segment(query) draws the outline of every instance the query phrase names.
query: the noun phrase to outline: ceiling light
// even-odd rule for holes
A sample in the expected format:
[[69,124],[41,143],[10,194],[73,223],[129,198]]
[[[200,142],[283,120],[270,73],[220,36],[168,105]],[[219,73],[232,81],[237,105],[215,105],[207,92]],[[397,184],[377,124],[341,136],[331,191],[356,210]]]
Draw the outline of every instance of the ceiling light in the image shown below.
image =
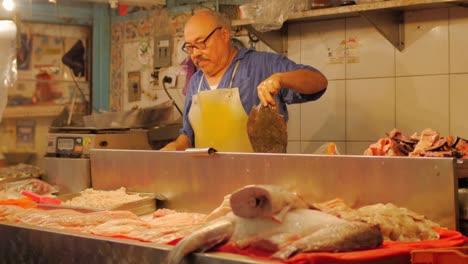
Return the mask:
[[15,7],[15,4],[13,0],[3,0],[3,5],[4,9],[8,11],[12,11]]
[[118,7],[118,0],[109,0],[110,7],[114,9]]
[[50,3],[52,3],[56,4],[56,0],[49,0]]

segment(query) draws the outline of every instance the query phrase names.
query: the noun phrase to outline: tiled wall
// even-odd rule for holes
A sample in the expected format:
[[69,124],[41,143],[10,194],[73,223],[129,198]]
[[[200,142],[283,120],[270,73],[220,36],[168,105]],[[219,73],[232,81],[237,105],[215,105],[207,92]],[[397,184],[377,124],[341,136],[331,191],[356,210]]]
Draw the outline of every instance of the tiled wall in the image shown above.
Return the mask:
[[[289,25],[288,48],[288,56],[296,62],[312,65],[323,72],[329,80],[329,87],[327,92],[319,101],[289,106],[290,116],[288,153],[314,153],[319,147],[328,142],[335,142],[341,154],[362,154],[365,149],[395,127],[407,134],[419,133],[425,128],[430,127],[440,132],[442,136],[450,134],[468,138],[468,122],[464,119],[468,112],[464,103],[468,95],[468,55],[464,50],[468,45],[468,9],[459,7],[411,11],[405,13],[404,35],[405,45],[404,51],[399,51],[365,20],[359,17],[293,24]],[[125,56],[121,49],[124,44],[132,41],[112,31],[113,41],[117,37],[121,41],[114,41],[113,54],[123,55],[121,67],[111,66],[112,82],[119,80],[111,89],[115,94],[111,96],[118,111],[131,108],[133,105],[126,102],[122,92],[125,82]],[[173,56],[173,67],[179,67],[182,59],[180,49],[181,27],[186,17],[170,18],[172,33],[177,32],[174,43],[176,52]],[[185,81],[183,73],[178,74],[177,87],[169,91],[181,108],[184,102],[182,90]],[[167,95],[157,85],[155,89],[158,98],[153,104],[167,100]],[[167,21],[167,16],[150,16],[155,20],[150,25],[154,27],[162,20]],[[113,25],[113,29],[128,27],[118,23]],[[261,44],[256,49],[265,50]],[[153,30],[153,34],[157,35],[158,30]],[[117,75],[123,77],[114,80]]]
[[[174,36],[174,49],[180,52],[175,52],[172,57],[172,67],[164,69],[160,74],[160,80],[166,74],[172,74],[177,75],[176,87],[169,88],[168,92],[180,107],[183,107],[184,99],[182,92],[185,82],[185,73],[182,68],[181,64],[187,55],[180,51],[181,28],[190,14],[184,14],[176,16],[170,16],[166,9],[157,9],[135,19],[129,19],[111,23],[111,70],[110,105],[111,111],[126,111],[136,107],[150,107],[164,102],[170,99],[164,91],[160,81],[152,78],[151,74],[153,71],[153,62],[152,49],[150,56],[144,62],[138,56],[138,51],[141,43],[148,43],[150,47],[154,47],[154,38],[169,35]],[[142,95],[140,100],[133,102],[129,102],[128,97],[128,72],[134,72],[139,71],[141,78],[140,83],[142,91]],[[176,119],[179,114],[175,111]]]
[[405,48],[401,52],[389,43],[377,30],[364,19],[357,17],[289,25],[288,56],[297,62],[311,65],[321,70],[329,78],[329,87],[327,92],[319,101],[290,106],[289,138],[288,153],[313,153],[326,142],[335,142],[342,154],[362,154],[365,149],[395,127],[407,134],[419,133],[425,128],[430,127],[440,132],[442,136],[453,135],[468,138],[468,62],[468,8],[452,7],[426,10],[410,11],[405,12],[404,36]]

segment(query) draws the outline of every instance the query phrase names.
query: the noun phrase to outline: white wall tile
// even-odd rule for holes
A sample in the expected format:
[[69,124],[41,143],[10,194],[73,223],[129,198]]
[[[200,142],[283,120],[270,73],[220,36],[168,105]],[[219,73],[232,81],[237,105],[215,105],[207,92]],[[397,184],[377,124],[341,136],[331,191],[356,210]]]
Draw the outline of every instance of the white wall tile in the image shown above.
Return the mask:
[[382,36],[376,29],[376,28],[363,18],[359,17],[347,19],[346,33],[347,49],[346,78],[358,78],[381,77],[386,77],[395,76],[395,49],[391,43]]
[[411,134],[415,132],[419,133],[426,128],[431,128],[439,132],[443,135],[447,135],[449,131],[449,87],[448,85],[449,79],[448,75],[437,75],[435,76],[401,77],[396,79],[396,128],[400,129],[405,134]]
[[287,149],[287,153],[290,154],[300,154],[301,152],[301,145],[300,141],[288,141]]
[[[328,91],[319,101],[301,104],[298,118],[296,109],[292,109],[293,116],[289,125],[291,148],[296,151],[300,141],[300,153],[313,153],[326,142],[340,142],[344,153],[350,155],[361,155],[365,149],[395,127],[407,134],[418,133],[429,126],[444,135],[451,134],[468,138],[468,123],[466,119],[466,98],[468,98],[468,56],[465,51],[468,46],[468,9],[459,7],[412,11],[407,11],[405,15],[404,36],[405,46],[403,51],[398,51],[369,24],[361,18],[352,18],[294,24],[289,27],[290,37],[288,44],[290,58],[298,62],[311,65],[322,71],[330,81]],[[347,50],[359,60],[344,64],[339,59],[339,51],[343,44],[347,44],[349,49],[353,39],[357,41],[353,49]],[[467,73],[448,76],[452,73]],[[299,35],[301,42],[296,41]]]
[[288,140],[300,140],[301,115],[300,108],[300,104],[289,104],[291,105],[287,105],[289,117],[288,124],[287,123],[288,129]]
[[[346,151],[347,149],[346,155],[363,155],[364,151],[372,144],[376,142],[377,140],[376,141],[362,142],[346,142]],[[386,137],[386,135],[382,133],[381,139],[382,138]]]
[[459,7],[455,8],[449,8],[449,29],[450,57],[450,72],[453,73],[468,72],[468,55],[467,51],[468,43],[468,9],[463,7]]
[[297,63],[301,63],[301,37],[302,39],[301,32],[301,25],[299,24],[290,24],[289,26],[288,24],[287,53],[287,57]]
[[450,81],[450,134],[453,135],[468,139],[468,109],[467,105],[468,93],[468,74],[462,74],[458,75],[452,75]]
[[345,141],[345,81],[329,81],[328,89],[322,97],[317,101],[305,103],[301,104],[301,140],[328,141]]
[[404,41],[405,45],[404,50],[400,52],[396,52],[396,75],[401,76],[431,74],[435,74],[448,73],[448,8],[441,8],[418,11],[409,11],[405,13]]
[[349,141],[372,141],[385,136],[385,132],[391,131],[395,126],[395,82],[394,78],[379,78],[377,79],[370,79],[348,80],[346,86],[346,139]]
[[301,59],[301,63],[313,66],[322,72],[329,80],[345,78],[345,61],[344,57],[345,49],[345,19],[338,19],[336,20],[302,23]]
[[[323,148],[326,148],[330,142],[321,142],[305,141],[301,141],[301,153],[306,154],[325,154],[320,151],[325,151],[327,150]],[[335,143],[338,150],[341,154],[346,153],[346,143],[344,142],[332,142]]]

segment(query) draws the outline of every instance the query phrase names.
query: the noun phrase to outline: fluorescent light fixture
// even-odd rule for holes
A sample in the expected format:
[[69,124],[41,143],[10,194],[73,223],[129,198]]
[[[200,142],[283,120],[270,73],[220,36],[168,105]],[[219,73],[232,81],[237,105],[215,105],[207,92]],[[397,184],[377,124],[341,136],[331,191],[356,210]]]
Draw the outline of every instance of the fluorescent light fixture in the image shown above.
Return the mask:
[[3,3],[2,4],[5,10],[10,11],[14,10],[15,6],[15,2],[12,0],[3,0]]

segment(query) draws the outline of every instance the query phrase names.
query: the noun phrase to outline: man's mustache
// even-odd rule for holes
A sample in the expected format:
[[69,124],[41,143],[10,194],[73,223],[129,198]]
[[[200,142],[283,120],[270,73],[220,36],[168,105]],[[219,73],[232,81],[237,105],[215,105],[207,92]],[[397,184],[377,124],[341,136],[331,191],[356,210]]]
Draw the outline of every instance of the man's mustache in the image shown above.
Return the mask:
[[207,60],[209,59],[205,56],[201,55],[195,58],[194,59],[193,61],[196,66],[198,67],[200,61],[203,60]]

